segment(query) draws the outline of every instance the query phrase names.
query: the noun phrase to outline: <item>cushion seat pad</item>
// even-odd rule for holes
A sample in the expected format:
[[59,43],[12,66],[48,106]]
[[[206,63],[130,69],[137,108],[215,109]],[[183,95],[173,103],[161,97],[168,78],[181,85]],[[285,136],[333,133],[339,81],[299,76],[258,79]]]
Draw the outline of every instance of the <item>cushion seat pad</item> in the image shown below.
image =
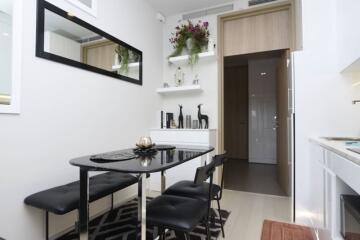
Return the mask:
[[[164,193],[164,195],[170,195],[181,196],[200,199],[207,202],[208,196],[210,183],[205,182],[201,184],[196,184],[192,181],[180,181],[169,187]],[[213,184],[212,191],[212,199],[214,199],[218,194],[221,190],[221,187],[215,184]]]
[[[76,181],[62,186],[56,187],[30,195],[24,200],[25,204],[51,212],[55,214],[62,215],[76,209],[79,207],[80,191],[80,182]],[[89,179],[89,201],[92,202],[129,186],[138,182],[136,177],[126,173],[110,172],[94,176]]]
[[150,201],[147,207],[147,223],[158,226],[172,229],[178,231],[189,232],[193,230],[205,217],[207,213],[207,205],[202,200],[184,197],[167,195],[162,195]]

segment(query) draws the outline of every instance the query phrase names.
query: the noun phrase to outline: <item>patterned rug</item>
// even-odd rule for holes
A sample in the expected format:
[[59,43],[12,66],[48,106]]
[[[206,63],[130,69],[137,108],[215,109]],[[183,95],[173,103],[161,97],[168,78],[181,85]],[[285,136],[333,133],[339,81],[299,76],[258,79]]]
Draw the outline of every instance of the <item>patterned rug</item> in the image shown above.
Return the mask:
[[[90,239],[95,240],[136,240],[137,230],[137,198],[125,204],[90,221],[89,225]],[[216,215],[212,222],[210,227],[211,237],[212,240],[216,240],[221,233],[220,221],[217,210],[215,215]],[[206,240],[206,233],[204,225],[199,225],[190,235],[192,240]],[[184,238],[183,234],[172,231],[168,231],[166,235],[166,240],[183,240]],[[57,240],[78,240],[78,234],[74,231],[72,231],[56,239]],[[152,226],[148,226],[147,233],[147,238],[148,240],[156,238],[157,234]],[[222,210],[221,213],[224,225],[230,214],[228,211]],[[149,198],[148,201],[152,199]]]

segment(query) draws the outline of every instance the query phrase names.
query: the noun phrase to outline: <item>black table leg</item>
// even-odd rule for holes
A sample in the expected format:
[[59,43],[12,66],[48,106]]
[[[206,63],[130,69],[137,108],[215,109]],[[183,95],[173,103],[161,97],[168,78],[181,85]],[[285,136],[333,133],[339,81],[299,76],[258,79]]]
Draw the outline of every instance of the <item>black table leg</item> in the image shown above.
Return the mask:
[[89,236],[88,235],[88,230],[89,210],[89,203],[88,205],[89,199],[89,185],[88,170],[81,168],[80,169],[80,197],[79,218],[79,240],[88,240]]

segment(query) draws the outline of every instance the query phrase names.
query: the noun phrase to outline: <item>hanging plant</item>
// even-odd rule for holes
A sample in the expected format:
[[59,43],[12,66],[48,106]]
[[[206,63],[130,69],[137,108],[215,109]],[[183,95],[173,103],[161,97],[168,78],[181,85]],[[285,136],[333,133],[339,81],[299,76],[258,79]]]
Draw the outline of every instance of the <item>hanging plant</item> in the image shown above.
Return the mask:
[[118,46],[115,50],[115,51],[118,55],[118,59],[120,64],[121,65],[119,70],[121,74],[122,73],[127,74],[129,71],[129,62],[130,56],[128,48],[124,47],[120,45],[118,45]]
[[177,32],[173,33],[172,32],[172,36],[169,40],[172,45],[174,49],[173,53],[168,57],[173,57],[181,55],[184,50],[187,50],[189,55],[189,64],[192,66],[196,64],[199,58],[198,54],[202,52],[202,50],[208,46],[209,38],[210,34],[208,28],[210,23],[200,21],[196,24],[194,24],[189,20],[175,28]]

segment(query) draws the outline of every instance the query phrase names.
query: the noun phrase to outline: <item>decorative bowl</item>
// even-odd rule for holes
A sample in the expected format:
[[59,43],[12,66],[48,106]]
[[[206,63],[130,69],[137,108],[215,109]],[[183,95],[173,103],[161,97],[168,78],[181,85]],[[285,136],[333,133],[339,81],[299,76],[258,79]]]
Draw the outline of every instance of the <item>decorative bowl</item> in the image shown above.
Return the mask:
[[151,148],[155,145],[152,142],[151,138],[147,136],[144,137],[144,136],[140,138],[138,144],[137,142],[136,146],[141,149],[146,149]]

